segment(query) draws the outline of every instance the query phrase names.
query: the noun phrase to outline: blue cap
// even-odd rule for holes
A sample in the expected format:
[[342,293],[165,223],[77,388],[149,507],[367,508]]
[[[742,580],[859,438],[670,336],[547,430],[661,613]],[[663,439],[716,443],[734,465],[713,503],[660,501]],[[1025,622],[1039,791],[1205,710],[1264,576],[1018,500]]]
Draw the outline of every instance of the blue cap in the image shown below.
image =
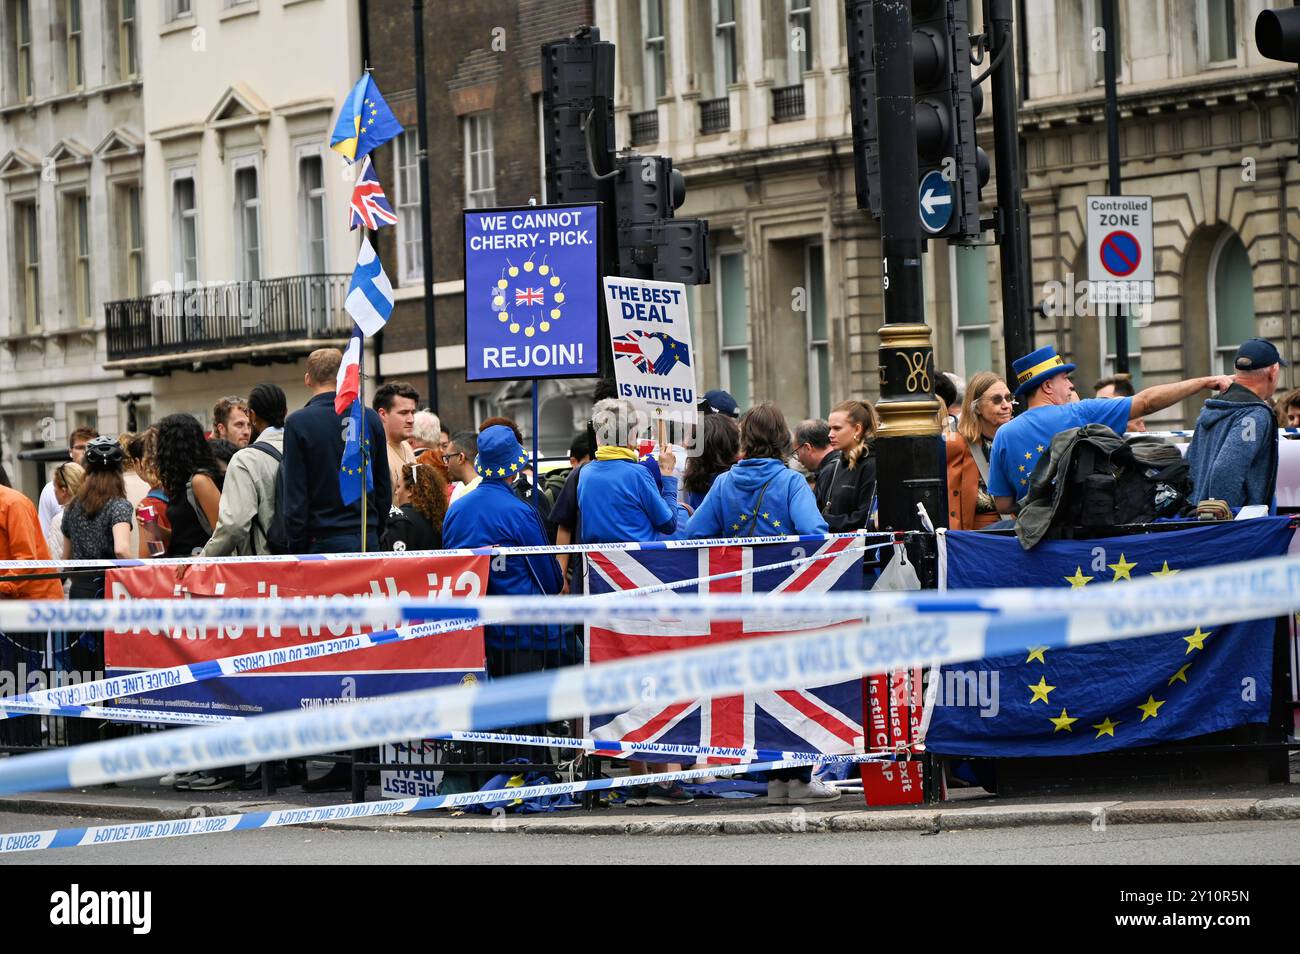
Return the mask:
[[485,479],[494,479],[503,480],[516,475],[528,465],[528,459],[522,447],[516,439],[512,430],[504,425],[493,425],[483,430],[478,436],[478,451],[474,466],[477,473]]
[[719,413],[734,418],[739,417],[738,405],[734,397],[724,390],[720,389],[715,389],[706,392],[703,396],[703,409],[705,413]]
[[1234,368],[1239,371],[1250,371],[1261,370],[1276,364],[1286,367],[1288,363],[1281,358],[1275,346],[1269,341],[1263,338],[1256,337],[1247,340],[1240,345],[1234,360]]

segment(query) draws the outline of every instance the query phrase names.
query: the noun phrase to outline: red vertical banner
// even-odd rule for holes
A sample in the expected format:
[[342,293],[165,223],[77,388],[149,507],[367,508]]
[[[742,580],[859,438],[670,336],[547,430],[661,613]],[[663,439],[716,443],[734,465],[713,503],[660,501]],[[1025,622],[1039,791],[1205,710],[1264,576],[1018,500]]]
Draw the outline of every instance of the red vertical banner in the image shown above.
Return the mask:
[[[872,675],[864,679],[864,721],[868,749],[873,750],[898,750],[899,746],[910,747],[919,737],[922,706],[920,669],[912,669]],[[921,763],[913,761],[879,761],[862,763],[860,767],[866,804],[872,806],[919,804],[923,800]]]

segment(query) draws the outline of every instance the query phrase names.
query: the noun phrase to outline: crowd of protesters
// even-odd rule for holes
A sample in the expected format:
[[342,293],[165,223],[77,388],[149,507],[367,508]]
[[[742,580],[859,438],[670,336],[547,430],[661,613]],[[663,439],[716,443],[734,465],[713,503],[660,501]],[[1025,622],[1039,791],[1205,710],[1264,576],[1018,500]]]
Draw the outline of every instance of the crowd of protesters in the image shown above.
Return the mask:
[[[647,419],[606,380],[598,383],[590,422],[570,443],[568,466],[538,474],[513,420],[491,417],[476,428],[449,433],[409,383],[386,383],[375,391],[363,423],[374,488],[347,504],[339,487],[346,442],[334,399],[341,352],[321,348],[306,359],[304,403],[291,413],[285,391],[266,382],[215,403],[210,432],[191,414],[171,414],[141,433],[112,438],[80,427],[69,436],[69,461],[56,466],[36,505],[0,480],[0,558],[69,560],[418,550],[609,543],[684,538],[750,538],[877,529],[877,413],[867,400],[842,400],[826,416],[791,425],[779,407],[766,401],[743,411],[725,390],[705,393],[688,450],[655,440]],[[1237,352],[1234,376],[1211,376],[1136,390],[1127,374],[1096,382],[1094,398],[1080,400],[1069,374],[1076,368],[1046,346],[1014,362],[1012,383],[988,370],[965,380],[941,373],[936,384],[936,416],[945,442],[950,528],[975,530],[1009,523],[1038,462],[1059,432],[1100,423],[1119,434],[1144,428],[1143,418],[1207,389],[1216,393],[1203,407],[1187,457],[1198,496],[1224,500],[1230,508],[1271,502],[1277,470],[1277,441],[1242,442],[1243,421],[1261,433],[1300,425],[1300,388],[1271,403],[1283,360],[1269,341],[1250,339]],[[575,658],[566,626],[496,626],[486,629],[487,669],[492,676],[531,671]],[[581,563],[567,554],[540,554],[492,563],[488,593],[546,595],[582,592]],[[7,581],[0,573],[0,598],[101,598],[103,572]],[[769,778],[770,796],[797,805],[836,798],[838,792],[799,769]],[[632,792],[633,800],[666,805],[690,798],[676,784]],[[102,646],[80,642],[86,669],[103,668]],[[220,787],[230,781],[219,773],[192,781],[194,787]]]

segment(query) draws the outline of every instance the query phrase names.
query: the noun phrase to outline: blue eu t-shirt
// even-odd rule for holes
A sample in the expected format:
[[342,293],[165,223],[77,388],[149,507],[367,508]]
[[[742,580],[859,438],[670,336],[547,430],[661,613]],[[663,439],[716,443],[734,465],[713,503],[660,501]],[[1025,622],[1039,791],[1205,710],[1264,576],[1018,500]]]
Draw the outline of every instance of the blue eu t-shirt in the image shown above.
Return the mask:
[[1052,438],[1061,431],[1091,424],[1102,424],[1123,435],[1130,417],[1132,398],[1123,397],[1112,399],[1088,399],[1068,404],[1038,407],[1028,410],[1001,427],[995,435],[991,454],[988,490],[993,497],[1005,496],[1019,499],[1027,492],[1030,476],[1040,456],[1049,448]]

